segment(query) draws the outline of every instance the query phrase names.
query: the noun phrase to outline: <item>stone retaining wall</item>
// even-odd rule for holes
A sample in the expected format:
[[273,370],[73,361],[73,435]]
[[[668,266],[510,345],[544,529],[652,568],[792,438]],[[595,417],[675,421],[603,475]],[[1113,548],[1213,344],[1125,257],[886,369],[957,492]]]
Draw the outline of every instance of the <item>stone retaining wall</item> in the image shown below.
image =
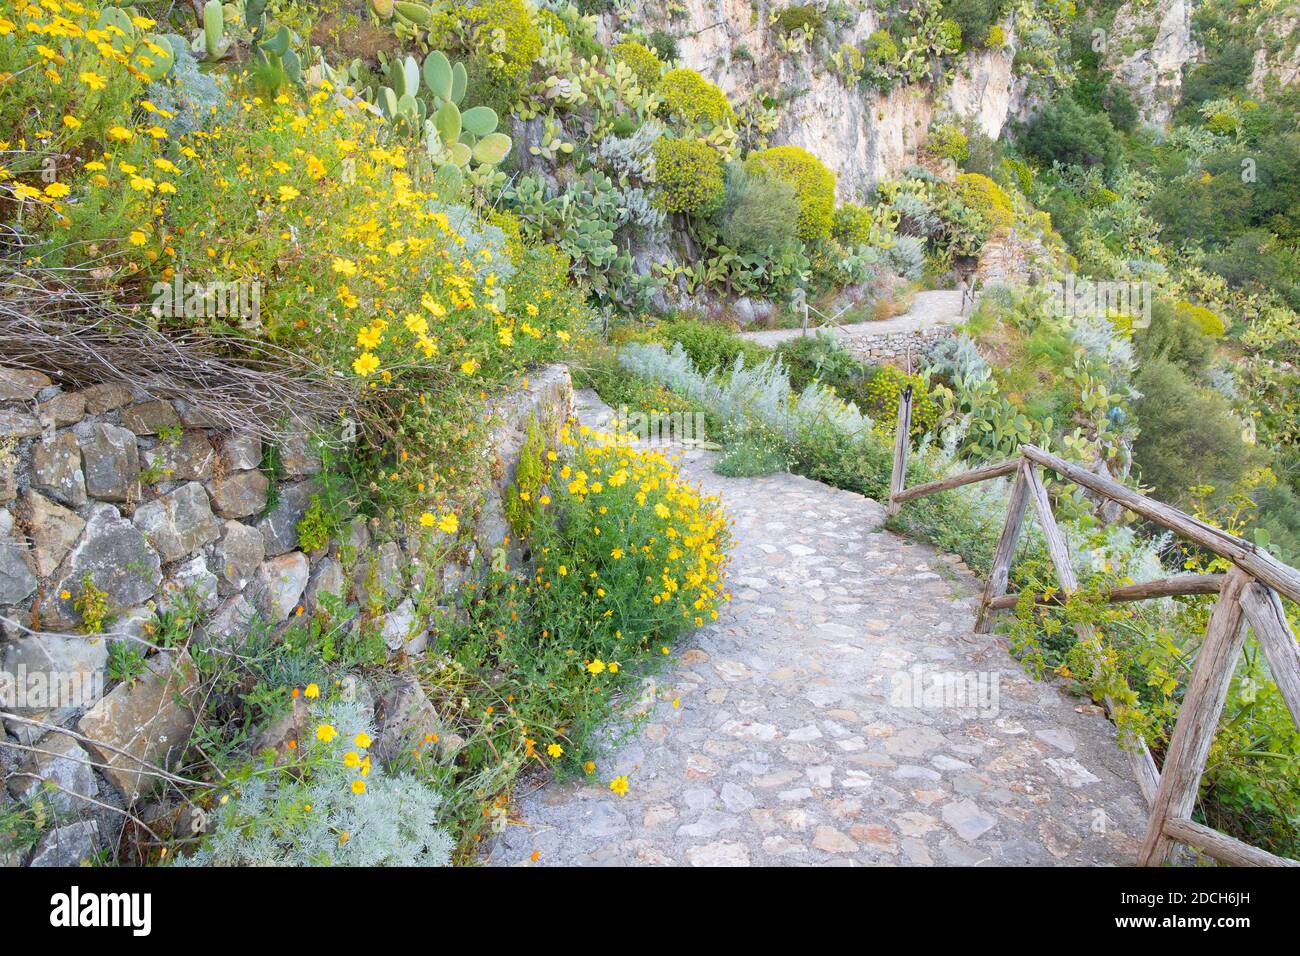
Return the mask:
[[[305,435],[280,446],[275,482],[261,470],[264,449],[258,438],[221,431],[185,402],[154,399],[116,383],[65,391],[41,373],[0,368],[0,708],[9,713],[0,754],[0,809],[42,790],[60,818],[28,856],[29,865],[74,864],[113,842],[124,818],[89,801],[127,809],[148,794],[156,778],[139,774],[139,760],[170,767],[184,749],[195,719],[188,708],[193,670],[185,650],[149,652],[146,672],[130,682],[113,682],[107,674],[111,643],[151,638],[156,613],[185,594],[209,614],[196,640],[236,642],[255,624],[284,628],[296,616],[313,614],[325,593],[345,601],[352,626],[378,628],[391,659],[423,652],[430,632],[423,610],[482,570],[507,537],[502,495],[511,482],[530,418],[557,429],[573,408],[568,368],[554,365],[535,373],[495,407],[488,473],[471,533],[441,547],[357,516],[341,538],[311,553],[300,548],[298,526],[320,488],[321,460]],[[101,633],[87,633],[85,594],[100,594],[112,619]],[[417,712],[425,706],[403,689],[402,710]],[[63,688],[57,699],[40,696],[41,681]],[[70,728],[80,740],[48,727]]]
[[939,341],[953,334],[952,326],[938,325],[923,329],[893,332],[880,335],[865,335],[846,337],[841,340],[847,349],[859,358],[878,364],[887,364],[903,367],[911,366],[914,370]]

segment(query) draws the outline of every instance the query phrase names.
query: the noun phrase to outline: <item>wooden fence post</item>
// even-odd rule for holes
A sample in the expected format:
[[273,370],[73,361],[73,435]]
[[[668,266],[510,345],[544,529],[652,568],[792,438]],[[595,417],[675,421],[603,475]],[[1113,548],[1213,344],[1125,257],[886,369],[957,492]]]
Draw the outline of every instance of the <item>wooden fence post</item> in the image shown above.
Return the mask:
[[1241,594],[1253,579],[1235,566],[1225,580],[1201,645],[1164,761],[1144,843],[1139,856],[1139,865],[1161,865],[1169,860],[1175,842],[1165,831],[1169,820],[1188,821],[1194,808],[1200,781],[1219,719],[1227,697],[1235,666],[1244,641],[1245,630]]
[[991,611],[989,605],[995,599],[1005,594],[1008,583],[1011,562],[1017,547],[1022,527],[1028,498],[1028,485],[1026,475],[1027,463],[1022,461],[1018,469],[1010,491],[1006,517],[994,555],[990,574],[985,586],[975,626],[976,633],[988,633],[991,628]]
[[901,506],[894,498],[905,489],[906,472],[910,447],[910,432],[913,390],[912,386],[908,385],[903,389],[899,399],[895,444],[888,502],[886,509],[887,516],[891,517],[897,513]]

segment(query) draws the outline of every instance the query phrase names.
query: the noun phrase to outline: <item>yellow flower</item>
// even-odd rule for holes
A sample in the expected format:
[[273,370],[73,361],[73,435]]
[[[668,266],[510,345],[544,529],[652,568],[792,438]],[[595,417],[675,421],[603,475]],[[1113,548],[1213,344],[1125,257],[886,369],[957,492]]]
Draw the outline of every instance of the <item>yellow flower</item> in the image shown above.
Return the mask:
[[145,244],[147,237],[145,233],[139,230],[135,230],[129,235],[129,240],[132,245],[141,246]]
[[63,118],[63,124],[70,129],[75,130],[81,127],[82,121],[71,115],[65,115]]
[[586,773],[589,774],[593,773],[596,768],[595,762],[588,761],[584,763],[583,768]]
[[460,368],[462,372],[467,375],[473,375],[479,367],[479,364],[476,359],[472,358],[461,364]]
[[445,533],[450,534],[456,533],[459,529],[459,524],[457,516],[449,513],[441,517],[438,522],[438,528]]
[[68,195],[71,190],[66,184],[56,182],[48,184],[45,188],[45,194],[52,198],[61,198]]
[[619,669],[619,666],[617,662],[609,662],[607,666],[610,673],[617,673]]
[[593,675],[597,675],[605,671],[606,667],[605,663],[601,659],[596,659],[587,664],[586,670]]
[[419,517],[420,524],[424,527],[434,527],[438,521],[432,513],[426,512]]
[[375,371],[379,366],[379,360],[372,352],[365,352],[353,362],[353,369],[356,374],[362,377],[366,377]]
[[364,794],[366,791],[366,784],[364,780],[359,779],[352,781],[351,788],[352,793],[357,794]]
[[107,84],[106,79],[91,71],[86,71],[79,74],[79,80],[91,89],[96,91],[104,89]]
[[287,203],[297,198],[302,194],[295,188],[288,185],[281,185],[278,190],[279,200],[283,203]]
[[563,755],[563,748],[558,744],[552,743],[547,748],[547,752],[550,757],[557,759]]
[[405,327],[412,333],[418,336],[423,336],[427,335],[428,329],[428,322],[424,317],[413,313],[408,313],[404,319]]
[[614,548],[611,552],[611,557],[615,559],[620,559],[624,556],[625,552],[620,548]]
[[354,738],[354,742],[360,749],[366,749],[370,747],[372,743],[372,738],[364,731],[357,734]]
[[107,135],[112,139],[125,142],[134,138],[134,133],[122,126],[118,125],[107,130]]
[[362,348],[367,350],[371,350],[377,347],[382,341],[382,334],[379,329],[372,326],[360,329],[357,334],[357,345]]
[[320,690],[318,685],[314,683],[309,683],[304,690],[304,696],[310,699],[315,699],[320,697]]
[[361,759],[358,753],[354,751],[349,751],[344,756],[343,761],[345,766],[351,768],[358,768],[361,764]]
[[315,735],[318,740],[328,743],[332,741],[337,736],[337,732],[330,724],[322,724],[317,729]]
[[609,782],[609,789],[619,796],[625,796],[629,788],[629,782],[627,776],[618,776]]

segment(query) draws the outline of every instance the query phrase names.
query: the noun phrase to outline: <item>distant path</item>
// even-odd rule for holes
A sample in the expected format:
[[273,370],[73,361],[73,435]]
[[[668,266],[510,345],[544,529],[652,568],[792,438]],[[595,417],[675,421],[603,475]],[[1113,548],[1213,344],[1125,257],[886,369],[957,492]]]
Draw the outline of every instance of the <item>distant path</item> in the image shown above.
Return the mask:
[[[960,291],[939,290],[917,292],[907,313],[885,320],[861,322],[832,328],[833,334],[841,340],[871,338],[888,334],[920,331],[939,325],[956,325],[965,319],[961,309],[962,295]],[[782,342],[799,337],[803,331],[797,328],[741,332],[745,338],[773,348]]]
[[[646,718],[631,734],[610,744],[592,776],[564,783],[540,780],[520,785],[508,826],[485,855],[490,865],[579,865],[1132,865],[1146,826],[1146,808],[1111,725],[1098,708],[1028,676],[1007,650],[1005,637],[973,633],[980,583],[950,556],[880,528],[884,509],[873,500],[790,474],[731,479],[712,472],[715,453],[691,449],[682,455],[682,469],[708,493],[719,494],[734,521],[735,545],[729,583],[734,595],[717,620],[692,635],[657,680],[647,682],[637,704]],[[613,414],[591,391],[579,393],[579,420],[600,428]],[[983,706],[963,707],[960,691],[986,690]],[[616,774],[629,777],[629,793],[617,797],[606,785]]]

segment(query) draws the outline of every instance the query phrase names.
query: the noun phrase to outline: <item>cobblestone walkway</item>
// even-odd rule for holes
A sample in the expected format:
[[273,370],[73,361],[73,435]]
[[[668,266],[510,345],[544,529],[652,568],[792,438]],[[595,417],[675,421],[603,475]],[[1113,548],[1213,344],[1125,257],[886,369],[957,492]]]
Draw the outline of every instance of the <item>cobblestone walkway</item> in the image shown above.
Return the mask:
[[[559,865],[1132,864],[1145,826],[1144,804],[1107,720],[1094,708],[1024,674],[997,636],[972,633],[979,586],[971,574],[926,546],[879,529],[884,511],[869,499],[788,474],[748,479],[723,478],[711,472],[712,453],[692,450],[683,456],[683,468],[710,492],[721,494],[735,521],[736,544],[730,582],[735,597],[717,622],[693,635],[647,694],[647,717],[602,759],[594,781],[547,785],[516,795],[517,818],[489,851],[492,865]],[[630,793],[618,798],[604,784],[620,773],[630,777]],[[585,420],[592,421],[602,411],[585,396]]]
[[[940,325],[953,325],[964,321],[968,315],[962,313],[962,292],[949,290],[932,290],[916,292],[908,312],[885,320],[861,322],[831,327],[830,332],[842,341],[869,339],[895,333],[918,332]],[[796,338],[803,334],[800,328],[742,332],[745,338],[773,348],[784,341]]]

